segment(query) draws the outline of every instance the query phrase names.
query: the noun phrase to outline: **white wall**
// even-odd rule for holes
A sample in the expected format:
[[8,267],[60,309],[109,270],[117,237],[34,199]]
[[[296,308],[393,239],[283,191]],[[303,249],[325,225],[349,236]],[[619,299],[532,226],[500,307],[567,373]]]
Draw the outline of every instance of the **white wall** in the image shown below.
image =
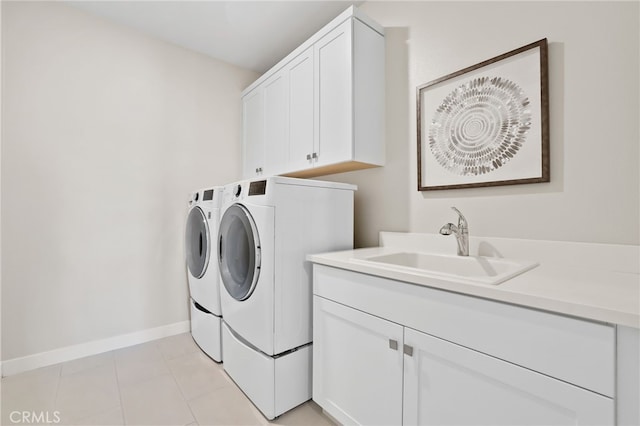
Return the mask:
[[188,292],[183,256],[183,227],[189,190],[234,181],[240,177],[241,91],[258,75],[114,25],[57,2],[3,2],[2,25],[3,57],[2,230],[2,359],[6,360],[63,347],[188,320]]
[[[336,175],[325,178],[359,184],[356,196],[356,246],[377,245],[379,230],[435,233],[444,223],[455,221],[456,217],[450,206],[456,206],[468,217],[471,235],[533,239],[639,244],[639,167],[639,6],[638,2],[422,2],[370,1],[360,7],[364,12],[385,27],[387,63],[387,166],[381,168]],[[546,37],[549,43],[551,183],[456,190],[417,192],[415,89],[418,85]]]

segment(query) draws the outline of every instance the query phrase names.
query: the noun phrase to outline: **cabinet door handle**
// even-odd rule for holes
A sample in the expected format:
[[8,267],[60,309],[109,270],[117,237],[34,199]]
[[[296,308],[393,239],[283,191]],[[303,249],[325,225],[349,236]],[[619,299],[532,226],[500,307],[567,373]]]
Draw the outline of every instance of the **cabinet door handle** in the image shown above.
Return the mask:
[[389,348],[393,350],[397,350],[398,348],[398,344],[397,340],[391,339],[389,339]]
[[313,152],[311,157],[314,159],[317,159],[318,158],[318,154],[315,152]]
[[307,160],[311,160],[312,156],[311,158],[311,154],[307,154],[306,157]]
[[404,346],[403,344],[403,350],[404,354],[405,354],[411,357],[412,355],[413,357],[413,347],[410,346],[405,344]]

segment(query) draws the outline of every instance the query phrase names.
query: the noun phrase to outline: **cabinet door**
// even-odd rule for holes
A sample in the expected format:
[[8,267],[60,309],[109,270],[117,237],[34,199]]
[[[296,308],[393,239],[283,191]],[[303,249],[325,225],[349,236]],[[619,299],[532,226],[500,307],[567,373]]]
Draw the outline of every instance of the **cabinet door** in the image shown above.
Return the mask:
[[401,326],[327,300],[320,297],[314,296],[313,369],[313,398],[321,407],[342,424],[389,425],[397,425],[402,423],[402,359],[403,332]]
[[316,117],[316,142],[317,166],[349,161],[353,159],[353,121],[352,40],[352,20],[348,20],[325,36],[314,45],[315,53],[317,79],[316,86],[316,97],[318,101],[318,113]]
[[403,424],[416,425],[614,425],[614,404],[612,399],[461,346],[406,328],[405,333],[405,344],[412,349],[412,355],[405,355],[404,368],[404,415]]
[[264,116],[263,91],[260,86],[242,98],[243,106],[243,178],[249,178],[259,175],[264,162]]
[[290,135],[288,171],[295,171],[309,168],[312,164],[312,159],[308,158],[314,151],[314,54],[313,47],[310,47],[291,62],[288,66],[290,108],[289,113],[290,119],[289,123]]
[[261,174],[272,175],[284,172],[287,165],[288,157],[289,133],[289,100],[288,75],[285,69],[270,77],[264,84],[264,166]]

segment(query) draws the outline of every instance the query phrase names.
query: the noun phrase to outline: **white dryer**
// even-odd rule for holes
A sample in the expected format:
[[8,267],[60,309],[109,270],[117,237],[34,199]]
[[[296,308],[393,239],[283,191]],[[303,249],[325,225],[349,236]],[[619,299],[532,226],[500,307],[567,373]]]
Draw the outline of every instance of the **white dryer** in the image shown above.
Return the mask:
[[188,217],[186,222],[185,239],[185,252],[190,294],[191,332],[195,341],[206,354],[217,362],[222,361],[221,337],[221,329],[222,313],[220,299],[220,284],[217,257],[217,244],[218,228],[220,217],[220,207],[222,196],[222,187],[214,187],[193,192],[190,196]]
[[271,419],[311,398],[312,286],[312,265],[304,258],[311,253],[348,249],[353,248],[353,203],[355,186],[339,183],[279,177],[270,177],[265,179],[242,181],[224,187],[218,243],[219,247],[218,259],[222,283],[220,292],[223,313],[223,353],[225,370],[267,418]]

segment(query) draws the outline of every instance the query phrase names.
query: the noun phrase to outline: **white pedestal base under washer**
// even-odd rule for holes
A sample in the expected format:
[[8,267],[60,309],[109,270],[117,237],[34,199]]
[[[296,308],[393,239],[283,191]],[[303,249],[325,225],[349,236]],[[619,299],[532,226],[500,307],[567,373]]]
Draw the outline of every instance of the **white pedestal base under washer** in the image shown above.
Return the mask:
[[194,340],[204,353],[217,362],[222,362],[222,340],[221,333],[222,317],[211,313],[190,299],[190,311],[191,333]]
[[194,340],[207,355],[216,361],[222,361],[221,333],[222,313],[220,299],[217,240],[220,215],[220,205],[222,197],[222,188],[216,187],[197,191],[191,194],[185,233],[185,251],[190,295],[191,331]]
[[235,335],[223,320],[222,330],[224,354],[225,358],[224,369],[267,419],[271,420],[311,398],[312,356],[312,345],[308,344],[283,356],[275,357],[266,355]]
[[338,183],[278,177],[238,182],[224,187],[218,242],[219,250],[218,260],[222,284],[220,288],[221,305],[224,313],[223,336],[224,369],[265,416],[272,419],[311,398],[312,286],[312,267],[306,259],[306,254],[349,249],[353,248],[353,194],[356,186]]

